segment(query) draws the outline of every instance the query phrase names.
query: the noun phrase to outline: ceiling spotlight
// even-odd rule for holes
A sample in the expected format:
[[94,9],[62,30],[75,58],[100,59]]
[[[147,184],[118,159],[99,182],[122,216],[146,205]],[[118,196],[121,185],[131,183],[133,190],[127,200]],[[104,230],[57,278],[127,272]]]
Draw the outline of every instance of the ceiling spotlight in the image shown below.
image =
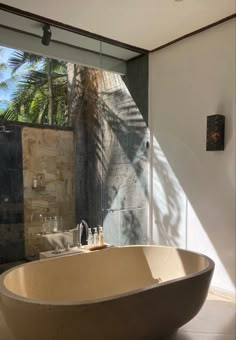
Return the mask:
[[43,45],[48,46],[50,42],[52,34],[50,27],[50,25],[49,24],[45,24],[42,29],[43,29],[43,34],[42,39],[41,41]]

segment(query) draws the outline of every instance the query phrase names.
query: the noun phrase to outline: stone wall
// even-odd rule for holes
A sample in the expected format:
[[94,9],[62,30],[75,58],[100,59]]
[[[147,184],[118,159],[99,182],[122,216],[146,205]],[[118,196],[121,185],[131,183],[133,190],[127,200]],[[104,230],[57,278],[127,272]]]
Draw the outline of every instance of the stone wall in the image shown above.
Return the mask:
[[[22,131],[23,161],[24,193],[24,213],[25,235],[25,250],[26,256],[32,256],[37,255],[40,251],[40,238],[38,234],[42,229],[41,217],[48,217],[61,216],[63,220],[64,229],[75,228],[75,205],[74,182],[74,156],[73,131],[67,131],[26,127]],[[43,187],[36,189],[32,188],[33,177],[40,175],[43,179]]]

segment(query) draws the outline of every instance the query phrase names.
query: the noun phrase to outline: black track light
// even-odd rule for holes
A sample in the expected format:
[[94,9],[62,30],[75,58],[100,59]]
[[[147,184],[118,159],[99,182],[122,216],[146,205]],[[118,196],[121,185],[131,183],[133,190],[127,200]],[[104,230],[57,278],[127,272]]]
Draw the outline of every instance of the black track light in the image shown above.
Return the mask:
[[43,45],[48,46],[50,42],[52,34],[50,27],[50,25],[49,24],[45,24],[43,27],[43,34],[42,39],[41,41]]

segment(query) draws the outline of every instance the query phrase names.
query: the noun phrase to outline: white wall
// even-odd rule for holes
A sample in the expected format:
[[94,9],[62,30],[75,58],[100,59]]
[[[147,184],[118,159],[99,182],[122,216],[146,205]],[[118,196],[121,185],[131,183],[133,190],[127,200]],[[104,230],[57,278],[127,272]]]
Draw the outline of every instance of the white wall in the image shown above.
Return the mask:
[[[235,19],[188,38],[159,51],[152,53],[150,57],[150,125],[153,135],[153,224],[151,228],[151,233],[154,243],[169,244],[187,248],[207,254],[215,260],[216,268],[212,285],[228,292],[235,292],[235,178],[236,174],[235,161],[235,131],[236,127],[235,106],[235,97],[236,89],[235,82],[236,72],[235,68],[236,52],[236,20]],[[226,132],[225,150],[216,152],[206,152],[206,116],[216,113],[226,115]]]

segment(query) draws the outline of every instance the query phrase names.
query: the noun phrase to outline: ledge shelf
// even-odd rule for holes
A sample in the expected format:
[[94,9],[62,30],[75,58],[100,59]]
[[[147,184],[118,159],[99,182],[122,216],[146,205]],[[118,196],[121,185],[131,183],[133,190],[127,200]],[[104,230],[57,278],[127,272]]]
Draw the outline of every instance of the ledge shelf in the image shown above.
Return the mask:
[[32,190],[35,191],[43,191],[47,188],[44,186],[38,186],[36,187],[32,187]]

